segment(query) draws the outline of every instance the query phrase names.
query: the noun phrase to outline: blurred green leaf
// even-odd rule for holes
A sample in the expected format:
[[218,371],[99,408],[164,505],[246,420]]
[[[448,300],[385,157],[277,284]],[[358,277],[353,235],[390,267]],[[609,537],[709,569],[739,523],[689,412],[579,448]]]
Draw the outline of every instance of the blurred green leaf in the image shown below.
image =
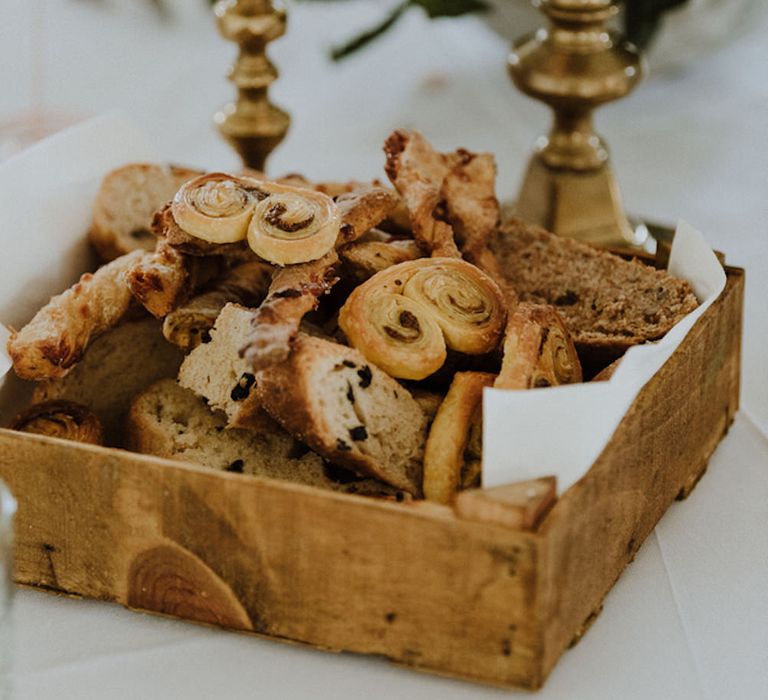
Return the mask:
[[477,12],[484,12],[491,8],[489,3],[484,0],[410,0],[409,4],[412,6],[419,6],[425,11],[429,18],[450,17],[454,17]]
[[408,0],[406,0],[398,5],[378,24],[363,32],[344,43],[333,47],[331,50],[331,57],[333,61],[338,61],[356,52],[383,34],[395,24],[409,6]]
[[684,5],[689,0],[625,0],[624,17],[624,33],[629,40],[640,48],[644,48],[648,46],[659,28],[664,14],[668,11]]
[[[376,25],[331,50],[332,60],[339,60],[355,53],[388,31],[410,7],[420,7],[431,19],[445,17],[455,17],[467,14],[487,11],[491,4],[486,0],[404,0],[397,5]],[[659,28],[665,13],[686,4],[689,0],[624,0],[624,32],[628,39],[642,49],[649,45]],[[156,6],[159,12],[163,12],[164,4],[163,0],[147,0]],[[215,4],[216,0],[209,0],[210,4]],[[524,2],[529,0],[515,0],[519,2]],[[300,0],[307,3],[311,0]],[[325,2],[331,0],[315,0]]]

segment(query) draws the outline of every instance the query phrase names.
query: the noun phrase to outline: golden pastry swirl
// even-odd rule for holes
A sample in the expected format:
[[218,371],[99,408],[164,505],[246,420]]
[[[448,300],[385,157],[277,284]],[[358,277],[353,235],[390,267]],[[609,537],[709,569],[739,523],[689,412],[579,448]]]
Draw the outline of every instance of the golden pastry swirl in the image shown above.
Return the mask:
[[248,245],[259,257],[281,266],[312,261],[320,258],[331,250],[335,245],[341,223],[341,218],[338,208],[332,199],[323,193],[276,183],[255,181],[266,195],[256,205],[247,232]]
[[378,273],[354,290],[340,311],[339,324],[352,345],[362,352],[369,360],[397,378],[419,380],[437,371],[446,360],[446,347],[467,354],[485,354],[498,346],[505,324],[506,314],[500,289],[488,276],[467,262],[452,258],[424,258],[399,264]]
[[504,354],[501,371],[494,385],[498,388],[513,389],[525,389],[540,388],[582,381],[582,370],[573,342],[558,312],[551,306],[529,303],[519,304],[509,319],[504,342]]
[[179,189],[172,202],[171,209],[174,219],[180,228],[191,235],[213,243],[231,243],[244,239],[255,207],[261,194],[259,188],[252,185],[253,181],[223,173],[209,173],[190,180]]
[[40,403],[30,406],[15,417],[8,428],[14,430],[98,445],[102,445],[102,427],[98,418],[86,407],[71,401],[57,400]]

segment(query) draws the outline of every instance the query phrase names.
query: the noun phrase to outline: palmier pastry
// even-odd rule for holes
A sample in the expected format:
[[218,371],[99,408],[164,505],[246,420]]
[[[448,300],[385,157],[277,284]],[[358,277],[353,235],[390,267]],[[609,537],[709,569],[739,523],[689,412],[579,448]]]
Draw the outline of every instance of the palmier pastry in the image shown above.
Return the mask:
[[504,342],[502,367],[494,387],[506,389],[528,389],[582,382],[582,373],[580,363],[572,340],[560,316],[554,307],[525,302],[519,304],[509,318]]
[[341,223],[341,218],[338,208],[332,199],[323,193],[276,183],[252,181],[258,184],[265,194],[255,207],[248,227],[247,238],[249,246],[261,258],[281,266],[312,261],[320,258],[331,250],[335,245]]
[[446,348],[473,355],[488,353],[497,347],[504,329],[506,314],[501,293],[497,285],[479,269],[464,261],[452,258],[425,258],[399,264],[378,273],[352,292],[339,314],[339,325],[351,343],[371,361],[398,378],[419,380],[431,375],[442,366],[446,358]]
[[[482,400],[483,388],[492,386],[496,375],[479,372],[460,372],[455,375],[447,394],[441,405],[431,426],[425,449],[423,487],[424,494],[427,499],[446,504],[450,502],[454,495],[459,490],[463,477],[462,470],[465,460],[465,456],[473,431],[473,424]],[[479,464],[479,459],[474,459],[468,476],[470,480],[477,475],[475,470]],[[473,446],[473,453],[478,452],[477,448]]]
[[251,184],[260,182],[221,173],[209,173],[190,180],[179,189],[174,198],[171,207],[173,218],[181,229],[191,235],[212,243],[233,243],[245,238],[255,208],[262,194],[259,189]]
[[74,402],[62,400],[55,400],[32,405],[16,416],[8,427],[13,430],[43,435],[97,445],[102,445],[102,426],[96,415],[83,405]]

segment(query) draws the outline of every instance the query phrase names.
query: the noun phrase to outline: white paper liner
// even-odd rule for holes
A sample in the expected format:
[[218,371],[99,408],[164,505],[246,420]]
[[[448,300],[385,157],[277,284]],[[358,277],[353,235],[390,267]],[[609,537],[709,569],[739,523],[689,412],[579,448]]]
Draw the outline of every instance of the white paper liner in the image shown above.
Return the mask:
[[[17,327],[29,320],[42,305],[72,284],[91,261],[85,234],[90,224],[92,204],[101,179],[109,170],[129,162],[158,160],[157,155],[134,125],[119,114],[108,114],[63,131],[0,164],[0,190],[3,200],[0,225],[12,244],[2,252],[0,283],[0,322]],[[689,330],[725,286],[725,273],[701,234],[684,222],[679,224],[670,259],[670,273],[690,281],[702,305],[676,325],[661,341],[630,349],[610,381],[528,391],[486,390],[484,396],[484,461],[483,482],[487,487],[554,473],[561,493],[585,474],[606,444],[641,388],[672,354]],[[0,328],[0,388],[11,365],[5,349],[8,329]]]
[[483,414],[483,485],[494,486],[554,474],[558,481],[558,491],[562,493],[583,476],[604,449],[618,425],[641,389],[671,356],[698,319],[723,291],[726,280],[724,270],[701,233],[685,222],[680,222],[676,231],[669,266],[670,273],[691,283],[701,305],[671,329],[662,340],[629,349],[610,380],[526,391],[486,389],[484,393]]
[[[93,201],[101,180],[108,171],[129,162],[155,160],[156,154],[143,135],[129,120],[118,113],[110,113],[77,125],[50,137],[0,163],[0,225],[5,245],[0,258],[0,323],[18,328],[32,317],[52,296],[65,290],[93,263],[93,257],[85,237],[91,222]],[[0,331],[0,388],[10,366],[6,350],[7,328]]]

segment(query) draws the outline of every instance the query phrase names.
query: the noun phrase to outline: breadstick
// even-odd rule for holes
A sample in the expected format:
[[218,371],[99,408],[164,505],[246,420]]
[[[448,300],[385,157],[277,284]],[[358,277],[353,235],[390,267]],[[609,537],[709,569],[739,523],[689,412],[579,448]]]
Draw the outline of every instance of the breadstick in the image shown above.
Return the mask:
[[[254,313],[252,321],[253,331],[241,352],[256,371],[287,359],[290,349],[290,343],[297,336],[302,319],[310,311],[317,307],[320,297],[328,293],[338,279],[335,272],[339,259],[334,249],[320,259],[302,264],[284,267],[277,272],[271,284],[267,298]],[[341,219],[336,245],[342,245],[358,238],[385,218],[396,204],[397,198],[387,190],[374,187],[342,195],[336,205]]]
[[430,430],[425,449],[423,490],[426,499],[445,504],[450,503],[461,483],[465,452],[469,442],[472,423],[482,399],[483,388],[492,386],[496,375],[479,372],[459,372],[455,376],[447,394],[438,411]]
[[496,166],[494,157],[489,153],[475,154],[460,148],[454,155],[456,161],[447,173],[442,185],[441,192],[445,202],[448,220],[451,224],[458,244],[464,257],[491,276],[502,290],[509,305],[516,303],[516,295],[509,284],[495,255],[489,248],[489,242],[500,226],[500,205],[495,193]]
[[147,253],[137,250],[116,259],[93,273],[85,273],[75,285],[61,294],[52,298],[48,304],[40,310],[26,326],[12,335],[8,343],[8,349],[17,375],[25,379],[38,380],[62,377],[79,361],[90,341],[104,331],[115,325],[128,309],[133,297],[123,275]]
[[357,241],[341,248],[339,254],[344,264],[343,269],[346,276],[357,282],[363,282],[379,272],[400,263],[416,259],[421,256],[421,252],[415,241],[410,239],[403,240],[383,241]]
[[284,267],[277,272],[270,286],[268,296],[258,309],[254,311],[251,323],[253,331],[240,353],[256,371],[287,359],[290,350],[290,343],[296,337],[303,317],[318,306],[319,298],[328,292],[336,281],[334,270],[338,257],[335,251],[331,251],[321,259],[303,264]]
[[461,257],[454,239],[454,233],[450,225],[443,220],[440,210],[442,184],[449,171],[449,165],[444,156],[433,149],[420,133],[397,130],[390,135],[385,143],[386,164],[385,168],[389,178],[403,199],[410,215],[414,236],[427,251],[438,257]]

